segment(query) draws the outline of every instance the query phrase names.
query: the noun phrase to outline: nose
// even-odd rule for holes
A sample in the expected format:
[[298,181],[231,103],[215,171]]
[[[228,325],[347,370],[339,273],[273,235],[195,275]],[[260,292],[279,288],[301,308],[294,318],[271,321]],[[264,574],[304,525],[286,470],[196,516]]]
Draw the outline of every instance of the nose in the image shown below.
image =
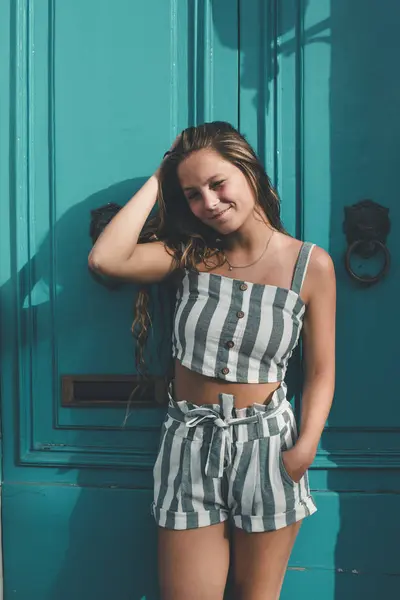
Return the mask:
[[214,210],[217,206],[219,203],[219,199],[215,191],[211,190],[206,190],[208,191],[203,192],[203,198],[204,208],[207,210]]

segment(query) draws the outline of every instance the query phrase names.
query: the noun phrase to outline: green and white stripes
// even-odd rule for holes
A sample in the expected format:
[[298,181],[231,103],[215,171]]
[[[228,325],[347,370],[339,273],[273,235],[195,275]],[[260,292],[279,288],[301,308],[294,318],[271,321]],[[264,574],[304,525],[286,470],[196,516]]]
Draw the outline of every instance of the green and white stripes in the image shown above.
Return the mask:
[[230,518],[236,526],[250,532],[275,530],[302,519],[316,511],[310,492],[306,474],[298,484],[291,479],[285,469],[282,459],[282,451],[293,446],[297,437],[295,420],[290,404],[285,398],[285,388],[283,384],[275,393],[268,406],[256,404],[244,409],[234,409],[234,396],[221,394],[221,404],[197,406],[187,402],[177,402],[171,399],[167,416],[163,428],[159,453],[154,469],[154,493],[153,514],[158,524],[163,527],[180,530],[200,527],[218,523]]
[[177,295],[173,337],[173,354],[185,367],[209,377],[215,377],[229,381],[254,383],[283,381],[289,359],[298,342],[302,326],[305,306],[299,295],[308,265],[312,244],[304,243],[301,249],[294,275],[291,289],[247,282],[211,273],[186,271]]
[[231,518],[236,526],[250,532],[275,530],[295,522],[315,512],[316,508],[310,494],[307,474],[296,484],[287,473],[282,458],[282,452],[294,446],[297,436],[295,420],[290,404],[286,399],[285,375],[289,358],[298,343],[306,307],[300,296],[313,245],[306,243],[301,248],[294,273],[291,289],[242,281],[212,273],[186,271],[177,295],[173,337],[173,355],[186,367],[203,375],[238,382],[282,382],[268,405],[254,404],[245,409],[235,409],[233,395],[220,394],[220,404],[198,406],[185,401],[177,402],[171,398],[162,434],[159,453],[154,469],[154,494],[153,513],[158,525],[173,529],[187,529],[211,525]]

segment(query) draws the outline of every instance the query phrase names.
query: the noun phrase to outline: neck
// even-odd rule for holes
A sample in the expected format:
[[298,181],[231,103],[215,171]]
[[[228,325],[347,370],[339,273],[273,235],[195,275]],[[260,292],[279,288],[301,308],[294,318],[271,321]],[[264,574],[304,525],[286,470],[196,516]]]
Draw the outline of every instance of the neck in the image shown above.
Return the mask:
[[256,253],[262,250],[266,243],[272,233],[273,228],[268,221],[262,219],[257,214],[256,218],[251,219],[251,222],[245,224],[238,230],[232,234],[225,237],[224,241],[224,245],[227,251],[248,254]]

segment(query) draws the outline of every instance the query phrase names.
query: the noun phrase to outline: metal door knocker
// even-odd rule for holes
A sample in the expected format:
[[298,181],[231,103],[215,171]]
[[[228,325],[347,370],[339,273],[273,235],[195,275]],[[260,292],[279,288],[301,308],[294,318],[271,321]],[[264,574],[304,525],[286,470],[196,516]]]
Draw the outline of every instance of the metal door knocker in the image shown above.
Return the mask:
[[[388,271],[390,266],[390,254],[386,244],[387,237],[390,229],[389,209],[378,204],[370,200],[364,200],[349,207],[345,207],[345,217],[343,228],[346,235],[348,246],[345,256],[345,267],[350,277],[359,283],[365,286],[371,286],[381,281]],[[355,273],[351,265],[351,260],[354,254],[364,259],[369,259],[378,255],[380,252],[383,256],[383,265],[379,272],[375,275],[360,275]]]

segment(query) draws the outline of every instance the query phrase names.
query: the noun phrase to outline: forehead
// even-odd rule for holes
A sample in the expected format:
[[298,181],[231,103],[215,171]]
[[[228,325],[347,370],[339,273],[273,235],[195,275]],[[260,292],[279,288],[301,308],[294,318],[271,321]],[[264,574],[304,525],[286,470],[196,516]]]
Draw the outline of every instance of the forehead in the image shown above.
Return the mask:
[[205,149],[194,152],[179,165],[178,170],[178,176],[182,187],[195,187],[204,185],[209,179],[215,176],[226,175],[226,176],[236,170],[236,167],[229,162],[222,158],[219,154],[212,150]]

